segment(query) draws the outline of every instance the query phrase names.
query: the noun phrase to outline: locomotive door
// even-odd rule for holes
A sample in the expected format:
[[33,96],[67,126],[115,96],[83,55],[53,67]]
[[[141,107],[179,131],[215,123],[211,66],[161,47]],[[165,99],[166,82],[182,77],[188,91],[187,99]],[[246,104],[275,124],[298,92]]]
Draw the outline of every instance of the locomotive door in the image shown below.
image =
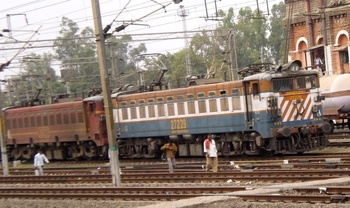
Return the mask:
[[252,101],[252,97],[254,93],[252,92],[254,91],[253,86],[253,82],[247,81],[242,84],[244,84],[244,88],[245,106],[245,116],[246,126],[251,127],[252,127],[252,122],[253,116],[252,112],[253,110]]

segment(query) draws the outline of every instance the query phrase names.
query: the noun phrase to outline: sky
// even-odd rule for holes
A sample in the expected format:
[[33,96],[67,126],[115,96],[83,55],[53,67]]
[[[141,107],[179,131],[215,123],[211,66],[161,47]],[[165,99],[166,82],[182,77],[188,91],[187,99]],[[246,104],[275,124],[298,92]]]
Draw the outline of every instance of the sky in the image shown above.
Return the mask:
[[[159,33],[174,33],[183,32],[186,27],[186,31],[214,30],[219,21],[210,20],[215,18],[216,11],[220,9],[226,12],[232,6],[236,15],[241,8],[249,6],[254,10],[258,8],[262,13],[267,14],[271,9],[273,4],[278,4],[281,0],[232,0],[184,0],[179,4],[174,4],[172,0],[99,0],[100,9],[102,21],[102,28],[111,23],[112,27],[109,31],[116,35],[125,35],[146,34],[150,35],[135,36],[145,41],[147,49],[147,53],[160,53],[165,54],[168,52],[173,53],[182,49],[186,46],[184,39],[164,40],[154,34]],[[2,72],[0,72],[0,79],[7,79],[12,76],[18,74],[21,69],[21,65],[19,61],[26,55],[32,53],[40,54],[51,52],[50,41],[59,36],[60,24],[63,17],[67,17],[77,24],[80,29],[87,27],[94,28],[93,15],[91,4],[91,0],[11,0],[1,4],[0,11],[0,50],[0,64],[13,59],[10,65]],[[113,30],[124,23],[128,25],[125,29],[119,32],[113,32]],[[59,63],[53,63],[55,69],[59,69]],[[179,15],[181,11],[184,11],[185,17]],[[137,45],[142,42],[133,42],[132,44]],[[35,41],[31,44],[26,43],[28,41]],[[11,28],[11,32],[3,31]],[[183,37],[183,33],[176,35]],[[183,10],[180,10],[180,6],[183,6]],[[135,24],[128,24],[132,21]]]

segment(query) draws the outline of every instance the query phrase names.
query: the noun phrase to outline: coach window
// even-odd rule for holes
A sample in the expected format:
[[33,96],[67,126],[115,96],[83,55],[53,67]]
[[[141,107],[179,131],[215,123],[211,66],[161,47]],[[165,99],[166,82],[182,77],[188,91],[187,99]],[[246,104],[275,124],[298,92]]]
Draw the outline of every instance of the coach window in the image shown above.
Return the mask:
[[158,117],[164,117],[165,115],[165,110],[164,99],[162,97],[158,97],[157,99],[158,113]]
[[24,114],[24,127],[26,128],[30,127],[29,122],[29,115],[28,114]]
[[17,128],[17,117],[15,114],[12,118],[12,128],[15,129]]
[[174,104],[174,98],[171,96],[170,96],[166,98],[167,100],[167,106],[168,114],[169,116],[173,116],[175,115]]
[[145,118],[146,117],[145,110],[145,100],[144,99],[140,99],[138,102],[139,106],[139,110],[140,118]]
[[29,116],[30,116],[30,127],[35,127],[35,116],[32,112]]
[[78,123],[83,123],[84,121],[83,110],[82,109],[78,109],[77,111]]
[[47,112],[44,112],[42,117],[43,119],[43,126],[48,126],[48,117]]
[[187,96],[187,100],[188,114],[195,114],[194,98],[193,94],[188,94]]
[[74,109],[70,111],[70,119],[72,124],[76,123],[77,119],[76,118],[76,111],[75,110],[77,109]]
[[137,118],[136,109],[136,102],[137,101],[133,100],[129,102],[130,111],[131,115],[131,119],[136,119]]
[[233,110],[239,110],[241,109],[240,98],[239,89],[232,89],[231,92],[232,98],[232,102]]
[[197,93],[198,101],[198,105],[199,113],[206,113],[206,109],[205,98],[205,93],[201,92],[199,93]]
[[63,124],[70,124],[69,117],[69,115],[68,110],[64,110],[62,111],[63,117]]
[[178,115],[183,115],[185,114],[184,105],[184,97],[183,95],[179,95],[176,97],[177,107]]
[[228,99],[227,95],[227,91],[225,90],[221,90],[220,93],[220,103],[221,111],[229,111]]
[[122,101],[124,102],[121,102],[122,117],[123,120],[128,120],[127,102],[126,101]]
[[62,123],[62,116],[60,111],[56,111],[57,125],[61,125]]
[[149,117],[155,117],[154,101],[154,99],[152,98],[150,98],[147,100],[148,104],[148,109]]
[[49,112],[49,117],[50,125],[52,126],[56,125],[54,112]]
[[219,111],[217,109],[216,96],[216,92],[214,91],[212,91],[208,93],[209,101],[209,106],[210,112],[215,112]]
[[36,121],[37,127],[43,126],[42,125],[41,113],[37,113],[36,116]]

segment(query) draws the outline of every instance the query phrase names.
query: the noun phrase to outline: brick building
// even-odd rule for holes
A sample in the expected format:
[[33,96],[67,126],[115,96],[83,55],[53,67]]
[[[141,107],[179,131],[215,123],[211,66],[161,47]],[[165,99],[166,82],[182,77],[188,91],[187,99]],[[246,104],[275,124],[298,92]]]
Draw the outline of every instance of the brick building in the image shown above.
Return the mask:
[[313,59],[314,60],[317,55],[322,58],[325,68],[325,74],[337,74],[350,73],[349,62],[349,54],[350,44],[349,40],[350,36],[350,0],[285,0],[286,8],[286,17],[284,22],[288,29],[289,50],[288,59],[298,59],[302,61],[303,67],[310,68],[315,68]]

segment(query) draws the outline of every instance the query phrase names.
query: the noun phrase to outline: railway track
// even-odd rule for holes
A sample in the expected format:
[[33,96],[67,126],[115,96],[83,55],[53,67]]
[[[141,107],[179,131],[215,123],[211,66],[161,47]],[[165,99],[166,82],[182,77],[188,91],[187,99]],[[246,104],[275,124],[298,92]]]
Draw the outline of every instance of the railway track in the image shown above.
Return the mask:
[[[228,172],[208,173],[204,172],[180,173],[175,173],[171,174],[167,173],[151,173],[125,174],[121,175],[121,180],[123,183],[132,184],[161,183],[204,183],[212,182],[219,183],[225,183],[230,180],[231,182],[238,181],[259,181],[282,182],[295,182],[304,181],[321,180],[349,176],[350,174],[350,170],[339,170],[317,171],[296,171],[285,170],[281,171],[246,171]],[[111,174],[103,174],[89,175],[83,174],[85,175],[58,175],[36,176],[14,176],[0,177],[0,184],[107,184],[111,183]]]
[[82,199],[96,199],[101,200],[105,199],[122,200],[155,200],[159,201],[166,200],[176,200],[200,196],[210,196],[244,190],[247,188],[245,187],[146,187],[123,187],[119,188],[113,187],[85,187],[73,188],[69,187],[59,188],[52,188],[48,187],[44,188],[6,188],[2,187],[0,190],[0,198],[18,198],[33,199],[31,198],[50,199],[56,198],[65,199],[73,199],[77,198]]

